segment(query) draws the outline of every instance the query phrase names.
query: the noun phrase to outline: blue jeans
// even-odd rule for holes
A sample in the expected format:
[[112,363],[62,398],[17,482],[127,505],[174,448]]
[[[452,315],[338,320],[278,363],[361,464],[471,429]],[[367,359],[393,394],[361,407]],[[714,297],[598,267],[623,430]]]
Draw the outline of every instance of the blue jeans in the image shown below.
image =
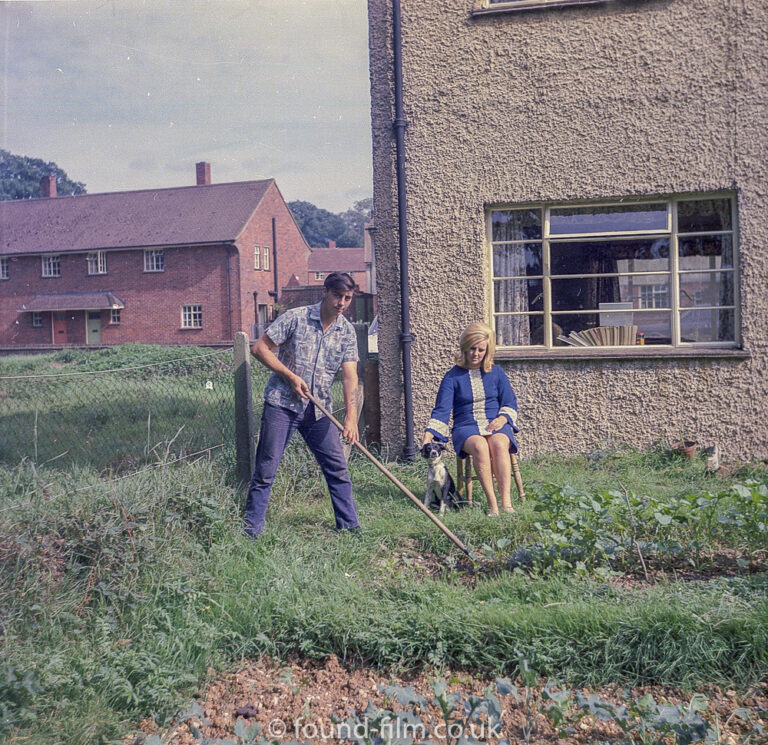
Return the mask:
[[297,429],[316,458],[328,485],[333,507],[337,529],[351,529],[359,527],[356,505],[353,496],[351,483],[337,428],[326,416],[315,420],[315,406],[310,402],[303,415],[265,402],[263,411],[259,438],[255,458],[255,466],[246,501],[245,518],[245,531],[254,537],[262,533],[271,490],[279,463],[291,437]]

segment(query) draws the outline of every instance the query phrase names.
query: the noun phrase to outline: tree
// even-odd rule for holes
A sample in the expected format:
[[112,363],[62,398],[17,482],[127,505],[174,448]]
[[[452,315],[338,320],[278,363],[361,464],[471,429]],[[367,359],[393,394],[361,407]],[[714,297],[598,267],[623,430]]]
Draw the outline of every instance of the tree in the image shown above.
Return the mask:
[[353,207],[340,215],[346,226],[345,232],[337,239],[337,244],[341,247],[362,247],[364,242],[364,230],[365,224],[371,220],[373,204],[372,198],[367,198],[354,203]]
[[86,190],[85,184],[70,180],[65,172],[53,162],[45,162],[39,159],[15,155],[5,150],[0,149],[0,200],[25,199],[41,197],[40,181],[45,176],[56,176],[57,194],[62,196],[84,194]]
[[335,214],[305,201],[292,201],[287,204],[309,245],[314,248],[327,247],[329,241],[335,241],[339,247],[362,247],[364,238],[364,223],[371,219],[372,205],[372,199],[368,198],[354,203],[352,208],[340,214]]

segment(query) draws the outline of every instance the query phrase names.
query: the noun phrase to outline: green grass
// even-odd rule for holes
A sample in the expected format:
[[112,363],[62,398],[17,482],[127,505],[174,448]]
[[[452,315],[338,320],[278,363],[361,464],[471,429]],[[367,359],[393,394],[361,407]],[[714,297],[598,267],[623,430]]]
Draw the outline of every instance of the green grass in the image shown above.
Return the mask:
[[[350,464],[364,532],[358,536],[334,533],[330,501],[314,464],[299,441],[289,447],[274,488],[264,536],[255,545],[239,533],[243,491],[230,482],[232,452],[217,460],[165,466],[118,480],[103,480],[93,469],[37,467],[28,461],[0,469],[0,626],[3,631],[0,670],[0,713],[8,743],[95,743],[118,739],[148,715],[162,721],[183,706],[210,666],[222,667],[242,657],[303,655],[315,659],[334,653],[347,662],[404,671],[431,666],[515,675],[519,649],[540,673],[571,684],[659,683],[690,688],[707,682],[744,688],[768,673],[768,574],[747,569],[708,581],[642,583],[624,589],[605,580],[605,572],[622,568],[600,552],[580,562],[558,559],[527,571],[500,569],[468,576],[463,555],[371,464],[357,455]],[[730,480],[714,481],[703,476],[703,463],[674,460],[659,453],[613,453],[597,460],[542,458],[521,464],[529,498],[514,517],[489,520],[481,509],[446,515],[445,524],[471,546],[504,560],[514,549],[549,539],[559,529],[544,521],[540,506],[574,503],[560,511],[575,539],[584,539],[609,515],[611,532],[629,524],[622,502],[599,494],[625,490],[641,504],[679,516],[690,494],[711,496],[706,536],[692,519],[647,520],[635,529],[650,562],[665,563],[652,552],[677,542],[698,566],[713,551],[726,548],[760,559],[758,522],[765,509],[767,470],[758,464]],[[417,496],[423,487],[426,466],[421,462],[390,467]],[[585,494],[601,502],[600,511],[578,507]]]
[[[0,462],[12,465],[27,457],[37,463],[58,462],[120,472],[162,459],[170,442],[174,453],[192,453],[231,442],[234,436],[233,355],[227,350],[215,352],[197,347],[166,348],[152,345],[125,345],[101,350],[67,350],[47,355],[0,358]],[[262,384],[263,370],[254,367],[255,385]]]

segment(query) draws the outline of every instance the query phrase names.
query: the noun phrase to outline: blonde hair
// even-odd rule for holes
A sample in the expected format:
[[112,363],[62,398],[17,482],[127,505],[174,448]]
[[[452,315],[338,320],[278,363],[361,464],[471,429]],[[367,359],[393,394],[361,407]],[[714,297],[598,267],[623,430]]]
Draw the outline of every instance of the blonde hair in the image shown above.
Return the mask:
[[461,335],[459,342],[460,351],[456,355],[456,364],[462,367],[467,367],[467,353],[470,348],[478,343],[487,342],[488,345],[486,353],[482,361],[481,367],[484,372],[489,372],[493,365],[493,359],[496,351],[495,336],[494,331],[487,325],[481,322],[472,322],[464,331]]

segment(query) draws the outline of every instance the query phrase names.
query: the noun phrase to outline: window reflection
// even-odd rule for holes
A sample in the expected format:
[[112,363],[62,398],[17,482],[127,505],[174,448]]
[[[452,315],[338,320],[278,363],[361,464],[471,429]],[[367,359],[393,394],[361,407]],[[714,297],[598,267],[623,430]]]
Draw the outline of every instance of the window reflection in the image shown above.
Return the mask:
[[666,203],[618,205],[600,205],[554,208],[550,209],[550,231],[551,235],[562,234],[593,234],[614,232],[657,231],[667,230],[667,208]]
[[711,231],[732,230],[731,199],[706,199],[704,200],[686,200],[678,202],[678,232],[685,233]]
[[552,242],[550,250],[551,273],[555,275],[578,274],[595,274],[642,271],[669,271],[669,241],[666,237],[657,239],[635,239],[600,241],[584,241]]

